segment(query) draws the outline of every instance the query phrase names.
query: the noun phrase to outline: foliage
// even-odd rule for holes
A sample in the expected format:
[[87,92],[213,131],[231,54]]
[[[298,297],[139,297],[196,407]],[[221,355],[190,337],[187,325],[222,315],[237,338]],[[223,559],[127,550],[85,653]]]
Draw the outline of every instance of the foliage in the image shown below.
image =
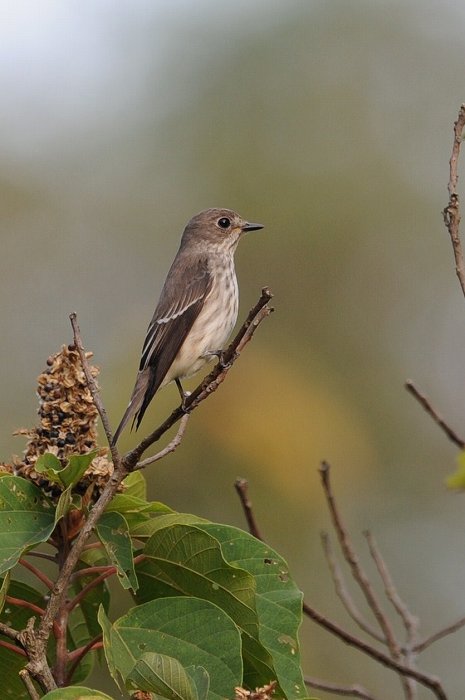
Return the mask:
[[[176,513],[160,503],[146,501],[144,477],[138,471],[127,477],[124,490],[115,496],[98,522],[93,548],[84,550],[71,580],[66,607],[68,628],[57,632],[48,652],[51,668],[60,666],[65,685],[71,686],[77,677],[82,684],[92,669],[94,653],[84,653],[104,647],[104,661],[120,689],[150,691],[163,698],[194,700],[233,698],[237,687],[255,688],[276,680],[276,696],[292,700],[306,696],[300,664],[298,633],[302,615],[302,595],[291,578],[286,562],[271,548],[240,529],[212,523],[192,515]],[[64,489],[59,498],[45,496],[36,485],[21,477],[5,473],[0,480],[0,518],[4,535],[0,540],[0,571],[6,574],[0,595],[4,605],[0,620],[20,630],[31,615],[31,604],[39,617],[45,593],[8,578],[19,561],[26,561],[33,572],[40,575],[33,557],[41,552],[58,563],[64,532],[86,514],[87,505],[72,491],[89,464],[89,455],[73,456],[65,467],[51,454],[44,454],[36,468]],[[18,671],[26,659],[13,651],[11,644],[0,646],[0,668],[11,669],[5,676],[4,693],[26,698],[26,693],[11,665]],[[137,605],[112,623],[108,617],[110,595],[106,579],[115,573],[124,589],[129,589]],[[94,691],[75,688],[58,697],[107,697]],[[63,655],[60,634],[66,634],[68,651]],[[52,691],[44,697],[53,699],[58,691]]]

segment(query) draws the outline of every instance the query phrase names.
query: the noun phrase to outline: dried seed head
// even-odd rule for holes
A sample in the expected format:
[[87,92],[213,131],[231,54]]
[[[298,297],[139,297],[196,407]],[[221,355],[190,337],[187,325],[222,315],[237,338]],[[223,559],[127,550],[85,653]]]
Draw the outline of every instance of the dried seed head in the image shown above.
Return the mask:
[[[75,346],[62,346],[62,350],[47,359],[47,368],[38,376],[39,418],[39,425],[30,429],[21,428],[13,434],[26,436],[28,440],[22,460],[15,459],[11,465],[0,465],[0,470],[7,470],[32,480],[40,486],[46,489],[48,484],[52,493],[57,493],[57,486],[49,484],[48,480],[34,470],[34,466],[38,457],[47,452],[54,454],[60,459],[64,466],[71,455],[88,453],[97,447],[97,427],[98,413],[87,385],[81,361]],[[107,449],[100,449],[98,455],[92,462],[79,485],[79,491],[84,491],[91,482],[98,487],[97,492],[103,487],[113,469],[113,464],[107,460]],[[91,365],[90,370],[94,378],[100,373],[97,367]],[[86,357],[91,358],[93,353],[87,352]]]

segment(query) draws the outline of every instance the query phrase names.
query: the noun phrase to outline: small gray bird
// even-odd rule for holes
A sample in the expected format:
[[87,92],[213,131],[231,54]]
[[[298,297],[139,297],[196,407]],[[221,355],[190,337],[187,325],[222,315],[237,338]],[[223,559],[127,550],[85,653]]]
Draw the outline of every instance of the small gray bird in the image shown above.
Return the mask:
[[183,233],[179,249],[166,278],[159,301],[147,331],[135,386],[128,406],[114,436],[114,445],[131,417],[138,428],[147,408],[158,389],[174,380],[184,401],[185,395],[179,379],[195,374],[205,363],[221,352],[237,320],[238,308],[238,288],[234,263],[234,254],[242,234],[264,228],[261,224],[245,222],[234,210],[213,208],[201,212],[190,220]]

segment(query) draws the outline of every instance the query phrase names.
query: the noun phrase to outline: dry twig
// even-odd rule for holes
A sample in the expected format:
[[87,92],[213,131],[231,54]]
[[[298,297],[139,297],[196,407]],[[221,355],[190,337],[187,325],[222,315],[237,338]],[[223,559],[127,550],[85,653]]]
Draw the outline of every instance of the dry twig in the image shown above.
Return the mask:
[[348,589],[345,584],[341,570],[337,563],[330,541],[327,531],[320,534],[322,546],[326,559],[334,584],[336,593],[340,599],[349,615],[357,624],[362,630],[381,643],[386,643],[385,638],[366,622],[353,601]]
[[465,448],[465,441],[457,435],[457,433],[446,423],[442,417],[432,405],[425,395],[419,391],[411,380],[409,380],[405,383],[405,387],[420,404],[424,409],[444,432],[451,441],[462,450]]
[[341,696],[358,698],[362,700],[376,700],[376,698],[364,688],[357,684],[349,686],[344,686],[328,682],[308,676],[304,676],[304,681],[307,686],[315,689],[333,693]]
[[462,291],[465,297],[465,267],[459,231],[461,217],[459,200],[459,196],[457,191],[458,175],[458,162],[465,124],[465,104],[462,104],[459,111],[458,117],[454,124],[454,137],[451,156],[449,161],[450,169],[448,186],[449,198],[448,204],[443,211],[444,222],[451,238],[456,268],[456,272]]
[[254,516],[252,504],[248,497],[248,484],[247,479],[239,478],[235,481],[234,485],[239,497],[243,510],[249,529],[250,534],[262,541],[263,540]]

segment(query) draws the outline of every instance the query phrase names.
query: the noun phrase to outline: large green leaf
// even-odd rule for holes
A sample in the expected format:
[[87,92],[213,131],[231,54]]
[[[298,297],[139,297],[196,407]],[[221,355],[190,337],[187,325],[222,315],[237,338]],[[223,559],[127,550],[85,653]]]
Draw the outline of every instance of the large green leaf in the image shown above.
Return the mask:
[[[29,694],[26,689],[18,674],[28,661],[25,657],[21,656],[7,648],[0,646],[0,678],[2,682],[1,695],[6,698],[14,698],[18,700],[29,699]],[[29,618],[35,615],[30,609],[7,603],[0,615],[0,621],[17,630],[24,629]],[[46,602],[43,594],[24,583],[11,580],[8,592],[9,596],[30,602],[40,607],[44,607]],[[12,643],[9,639],[0,634],[0,640]]]
[[[306,698],[306,691],[301,671],[298,632],[302,619],[302,594],[290,576],[287,563],[270,547],[240,529],[228,526],[212,524],[205,524],[197,526],[217,539],[221,544],[224,558],[232,565],[241,567],[253,575],[256,585],[256,606],[259,623],[259,639],[272,656],[277,680],[288,699]],[[245,669],[245,679],[248,685],[255,687],[255,669]]]
[[88,700],[113,700],[110,696],[97,690],[93,690],[82,686],[73,686],[75,687],[61,688],[51,691],[44,696],[43,696],[42,700],[80,700],[84,698]]
[[117,574],[121,584],[125,589],[132,588],[135,592],[138,587],[138,583],[134,567],[132,542],[130,536],[128,524],[122,514],[115,512],[105,512],[102,516],[97,524],[96,529],[97,534],[104,546],[110,560],[117,568]]
[[203,681],[200,685],[203,691],[201,695],[194,679],[189,673],[189,669],[185,669],[178,660],[163,654],[150,652],[144,654],[136,663],[126,680],[126,686],[131,690],[142,690],[156,693],[157,697],[161,697],[170,700],[206,700],[209,686],[209,679],[208,674],[203,667],[190,667],[190,671],[195,671],[195,675]]
[[247,630],[253,637],[258,637],[258,626],[255,608],[255,581],[249,573],[237,567],[232,567],[226,562],[217,539],[196,526],[179,524],[159,529],[147,542],[144,548],[145,560],[136,568],[141,587],[136,599],[141,602],[169,595],[180,595],[193,596],[209,600],[226,612],[240,628]]
[[148,502],[141,498],[124,493],[120,494],[116,494],[107,507],[105,512],[117,512],[123,514],[128,524],[132,536],[138,526],[150,520],[153,516],[164,515],[173,511],[170,508],[159,502]]
[[19,477],[9,475],[0,479],[0,575],[15,566],[24,551],[35,544],[46,541],[53,531],[55,524],[55,508],[51,501],[31,482]]
[[[98,617],[104,633],[104,647],[110,672],[116,681],[119,675],[126,681],[138,661],[145,654],[152,652],[174,658],[186,669],[191,666],[201,666],[209,675],[210,685],[207,695],[208,700],[221,700],[234,697],[234,688],[242,683],[241,637],[236,625],[220,608],[210,602],[196,598],[173,597],[154,600],[134,608],[112,625],[101,608]],[[193,679],[196,674],[190,674]]]

